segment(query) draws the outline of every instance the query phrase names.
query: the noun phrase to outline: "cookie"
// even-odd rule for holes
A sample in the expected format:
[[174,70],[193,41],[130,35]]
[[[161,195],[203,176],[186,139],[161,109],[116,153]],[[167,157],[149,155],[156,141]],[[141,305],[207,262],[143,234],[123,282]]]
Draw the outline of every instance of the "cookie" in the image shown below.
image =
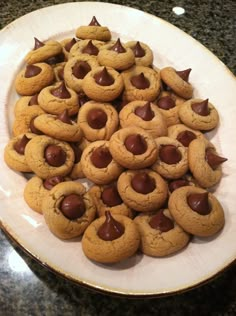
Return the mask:
[[69,144],[44,135],[34,137],[27,145],[25,151],[26,162],[34,173],[38,176],[43,179],[49,178],[55,176],[64,176],[68,175],[71,170],[73,166],[74,160],[74,154],[73,150]]
[[211,187],[218,183],[222,176],[222,171],[221,164],[227,160],[227,159],[219,156],[216,151],[215,147],[208,141],[201,139],[194,139],[190,144],[188,148],[188,153],[189,167],[194,177],[202,187],[207,188]]
[[4,150],[4,158],[5,162],[8,166],[10,168],[13,170],[21,172],[31,172],[32,170],[28,164],[26,160],[25,153],[25,149],[29,141],[34,137],[35,137],[35,134],[29,133],[24,133],[26,134],[21,134],[14,137],[10,139]]
[[66,64],[64,70],[64,79],[68,87],[72,89],[77,92],[81,92],[82,90],[82,82],[86,74],[93,69],[99,66],[98,62],[97,62],[96,58],[92,57],[88,55],[82,55],[84,54],[70,58]]
[[163,136],[155,139],[158,151],[158,156],[157,161],[153,164],[151,168],[162,176],[167,179],[177,179],[184,175],[187,171],[189,166],[188,167],[188,162],[187,149],[178,141],[168,137]]
[[162,81],[170,88],[179,96],[183,98],[188,99],[192,97],[193,93],[193,89],[192,85],[188,82],[188,78],[191,70],[190,68],[182,71],[177,71],[172,67],[166,67],[162,69],[161,68],[160,74]]
[[90,196],[86,191],[85,187],[79,182],[67,181],[58,184],[50,190],[48,195],[44,197],[42,204],[42,209],[44,218],[46,223],[53,234],[62,239],[69,239],[74,238],[80,236],[94,219],[95,218],[96,210],[92,200]]
[[64,70],[66,63],[67,62],[60,62],[62,63],[55,64],[55,66],[53,68],[55,79],[55,81],[63,81],[64,79]]
[[118,128],[119,121],[117,112],[111,104],[92,101],[88,101],[81,108],[78,114],[78,118],[77,120],[78,124],[83,132],[83,133],[87,140],[91,141],[102,140],[109,140],[111,136]]
[[109,147],[109,142],[107,141],[101,140],[93,142],[85,148],[82,154],[81,159],[81,163],[83,171],[86,177],[90,180],[96,184],[107,184],[117,179],[123,170],[123,167],[116,162],[113,158],[110,152]]
[[181,187],[186,186],[195,186],[200,187],[199,183],[197,181],[192,175],[190,172],[185,173],[182,177],[177,179],[171,180],[168,181],[168,189],[169,195],[175,190]]
[[141,170],[129,170],[122,173],[118,179],[117,184],[118,191],[123,201],[133,210],[141,212],[145,212],[152,211],[161,207],[162,207],[166,200],[168,193],[168,189],[167,184],[159,174],[149,169],[143,169]]
[[101,186],[95,185],[90,188],[89,192],[93,200],[95,205],[96,205],[97,213],[99,217],[104,216],[106,211],[109,211],[112,215],[115,214],[123,215],[132,218],[134,214],[133,213],[131,209],[124,203],[120,196],[118,192],[116,183],[113,183],[105,186]]
[[63,111],[67,109],[70,116],[71,115],[75,114],[78,112],[79,108],[79,102],[77,93],[73,90],[69,88],[65,85],[64,81],[62,81],[50,86],[46,87],[39,93],[38,100],[40,107],[46,111],[47,113],[54,114],[59,114],[63,112]]
[[141,100],[150,101],[154,101],[157,97],[160,91],[160,73],[148,67],[140,66],[135,66],[121,73],[124,81],[124,86],[123,99],[129,101]]
[[28,106],[28,109],[24,111],[21,111],[16,117],[13,123],[12,131],[14,136],[16,136],[25,133],[31,132],[35,134],[42,134],[34,125],[34,121],[36,117],[40,115],[45,113],[42,108],[37,105],[31,105],[33,106]]
[[94,15],[88,26],[81,26],[76,29],[76,36],[81,39],[90,39],[102,41],[109,41],[111,38],[111,33],[107,26],[101,26],[97,20],[95,16]]
[[54,78],[54,74],[53,70],[51,66],[45,63],[34,63],[36,64],[28,65],[17,74],[15,81],[15,88],[18,94],[22,95],[23,96],[31,96],[36,93],[40,92],[43,88],[49,85],[53,82]]
[[97,57],[100,64],[100,65],[105,66],[111,67],[119,71],[124,70],[129,68],[134,64],[135,60],[134,54],[133,53],[131,49],[122,44],[119,38],[118,38],[116,42],[113,42],[103,46],[100,50]]
[[140,248],[143,253],[149,256],[158,257],[164,257],[177,252],[185,247],[188,243],[190,239],[190,235],[183,230],[174,220],[170,214],[168,209],[162,209],[152,213],[146,214],[141,214],[134,219],[134,221],[138,228],[141,238]]
[[42,114],[36,117],[34,121],[34,126],[44,134],[59,140],[73,142],[77,142],[81,140],[83,135],[82,131],[80,127],[77,123],[72,120],[68,114],[68,110],[64,110],[63,112],[56,116],[57,115],[47,114]]
[[220,203],[214,195],[210,193],[203,189],[195,187],[190,186],[186,186],[178,189],[173,192],[170,197],[168,204],[169,210],[171,214],[179,225],[187,232],[194,235],[202,237],[207,237],[211,236],[215,234],[223,228],[225,222],[223,209]]
[[132,49],[135,59],[135,64],[139,66],[145,66],[147,67],[152,65],[153,61],[153,53],[149,46],[146,44],[142,42],[138,41],[129,41],[124,45]]
[[103,216],[91,223],[85,232],[82,238],[82,248],[86,256],[90,259],[97,262],[104,263],[115,263],[123,260],[135,254],[139,246],[140,241],[140,237],[139,233],[135,224],[131,219],[126,216],[118,215],[112,215],[108,212],[106,212],[106,216]]
[[160,98],[166,96],[167,96],[171,97],[174,101],[176,105],[177,106],[187,101],[188,100],[184,98],[179,96],[175,93],[172,91],[167,87],[167,90],[165,90],[165,86],[164,88],[162,83],[162,90],[159,96],[157,97]]
[[200,131],[194,130],[190,128],[183,124],[178,124],[168,127],[168,137],[178,140],[183,146],[188,147],[192,140],[193,141],[195,139],[204,139],[207,141],[205,137]]
[[33,64],[46,61],[48,59],[57,55],[61,53],[62,49],[62,46],[57,41],[51,40],[47,41],[44,43],[40,41],[36,38],[35,39],[34,37],[35,41],[34,49],[27,53],[26,57],[25,55],[25,60],[29,65]]
[[133,125],[139,127],[140,127],[152,135],[153,139],[154,138],[167,135],[167,125],[165,119],[155,104],[150,102],[142,101],[132,101],[127,104],[123,107],[119,113],[120,124],[122,128],[128,127]]
[[117,71],[110,67],[97,67],[88,73],[84,78],[82,84],[82,88],[85,94],[90,98],[96,101],[101,102],[108,102],[113,100],[117,98],[121,93],[123,91],[124,85],[122,76]]
[[38,99],[37,101],[38,95],[39,94],[36,94],[32,96],[24,96],[18,99],[15,104],[14,107],[14,113],[15,117],[24,112],[28,111],[28,107],[34,105],[38,105]]
[[165,118],[167,126],[168,127],[180,123],[179,114],[179,105],[177,105],[176,101],[170,96],[169,95],[163,96],[162,92],[155,102],[159,110]]
[[191,99],[182,104],[179,108],[179,116],[181,121],[190,128],[199,130],[208,131],[214,128],[218,125],[219,121],[219,117],[218,113],[216,109],[212,103],[208,102],[208,99],[205,100],[201,99]]
[[42,202],[44,198],[55,185],[66,180],[64,177],[58,176],[52,177],[44,180],[40,178],[37,176],[33,176],[26,184],[25,188],[24,189],[24,199],[30,208],[39,213],[42,214]]
[[75,57],[83,55],[87,57],[96,57],[98,54],[100,49],[104,44],[104,42],[102,41],[95,40],[89,39],[85,39],[87,40],[82,40],[77,42],[71,49],[69,55],[69,59],[73,57]]
[[70,173],[69,176],[72,180],[80,179],[85,177],[82,166],[81,162],[81,158],[83,150],[89,145],[84,141],[82,139],[82,141],[74,143],[70,143],[70,145],[72,148],[74,152],[75,159],[74,160],[74,164]]

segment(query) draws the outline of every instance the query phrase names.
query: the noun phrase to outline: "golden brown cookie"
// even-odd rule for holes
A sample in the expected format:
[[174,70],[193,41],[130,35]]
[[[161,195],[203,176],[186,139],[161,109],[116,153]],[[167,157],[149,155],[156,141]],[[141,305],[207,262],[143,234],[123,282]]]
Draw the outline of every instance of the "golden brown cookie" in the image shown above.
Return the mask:
[[183,146],[188,147],[191,141],[192,141],[197,138],[199,139],[203,139],[207,141],[205,137],[200,131],[194,130],[190,128],[183,124],[177,124],[169,127],[168,128],[168,137],[178,140]]
[[113,134],[110,140],[109,148],[111,153],[115,160],[125,168],[134,169],[140,169],[145,168],[152,165],[156,161],[157,157],[157,150],[155,142],[151,135],[143,129],[139,127],[131,126],[130,128],[128,127],[119,130]]
[[77,142],[81,140],[83,136],[82,130],[78,124],[72,120],[68,114],[68,110],[64,110],[63,112],[58,115],[46,114],[42,114],[36,117],[34,121],[34,126],[44,134],[59,140],[71,142]]
[[27,110],[23,111],[20,112],[16,117],[13,123],[12,131],[14,136],[16,136],[25,133],[31,132],[35,134],[42,134],[34,125],[34,121],[36,117],[40,115],[45,113],[42,108],[37,105],[31,105],[33,106],[29,106]]
[[188,82],[188,79],[191,69],[187,69],[182,71],[177,71],[172,67],[166,67],[160,70],[160,72],[161,78],[167,86],[173,90],[177,95],[183,98],[188,99],[192,97],[193,93],[193,89],[192,85]]
[[157,97],[160,91],[160,73],[148,67],[140,66],[135,66],[121,73],[124,81],[124,87],[125,87],[123,95],[123,99],[129,101],[141,100],[150,101],[154,101]]
[[18,99],[14,106],[14,113],[15,117],[24,112],[28,111],[29,106],[36,105],[38,105],[38,99],[37,101],[38,94],[36,94],[32,96],[24,96]]
[[97,20],[95,16],[94,15],[88,26],[81,26],[76,29],[76,36],[81,39],[90,39],[102,41],[109,41],[111,38],[111,33],[107,26],[101,26],[99,22]]
[[46,87],[39,93],[38,100],[40,107],[50,114],[59,114],[63,112],[63,111],[67,109],[69,113],[69,115],[72,115],[77,113],[79,109],[79,102],[77,93],[73,90],[65,86],[64,80],[60,82],[57,82],[56,84]]
[[194,235],[202,237],[206,237],[211,236],[218,232],[223,227],[225,222],[223,209],[216,197],[212,194],[203,189],[191,186],[187,186],[178,189],[173,192],[170,197],[168,202],[169,210],[171,214],[179,225],[187,232]]
[[174,220],[170,214],[169,209],[163,209],[147,214],[141,214],[134,219],[140,233],[141,237],[141,241],[140,248],[143,253],[149,256],[158,257],[163,257],[175,253],[180,250],[184,248],[188,243],[191,236],[183,230]]
[[203,139],[194,139],[190,144],[188,148],[188,153],[189,167],[194,177],[202,187],[207,188],[211,187],[218,183],[222,176],[222,171],[221,164],[228,159],[219,156],[214,146],[210,142]]
[[69,59],[73,57],[79,56],[83,55],[87,57],[94,57],[96,58],[98,54],[100,49],[104,44],[104,42],[102,41],[95,40],[89,39],[85,39],[87,40],[82,40],[77,42],[71,49],[69,55]]
[[33,172],[41,178],[44,179],[55,176],[65,176],[69,174],[73,166],[74,160],[74,151],[68,143],[56,140],[56,139],[44,135],[42,136],[36,136],[28,143],[26,147],[25,152],[26,161],[29,166]]
[[24,133],[26,134],[21,134],[14,137],[10,139],[4,150],[4,159],[9,168],[10,168],[16,171],[23,172],[31,172],[32,170],[28,164],[25,157],[25,149],[29,141],[34,137],[35,137],[35,134],[29,133]]
[[109,142],[107,141],[101,140],[93,142],[85,148],[82,154],[81,159],[81,163],[83,171],[86,177],[93,182],[97,184],[107,184],[117,179],[123,170],[123,167],[116,162],[113,158],[110,152],[109,147]]
[[153,62],[153,53],[149,46],[146,44],[142,42],[138,41],[130,41],[125,44],[127,47],[131,48],[135,57],[135,64],[139,66],[151,66]]
[[104,216],[106,211],[110,211],[111,214],[118,214],[130,217],[131,218],[133,217],[133,213],[131,209],[124,203],[120,196],[118,192],[116,182],[105,186],[101,186],[95,185],[90,188],[89,193],[90,193],[95,205],[96,205],[97,213],[99,217]]
[[42,209],[45,220],[46,223],[53,234],[62,239],[69,239],[74,238],[80,236],[94,219],[95,218],[96,210],[92,200],[90,196],[86,191],[85,187],[79,182],[67,181],[58,184],[50,190],[48,195],[44,197],[42,205]]
[[118,191],[123,201],[133,210],[141,212],[145,212],[152,211],[161,207],[162,207],[166,200],[168,193],[168,189],[167,184],[159,174],[149,169],[143,169],[141,170],[129,170],[122,173],[118,179],[117,185]]
[[[131,219],[126,216],[120,215],[112,215],[108,212],[106,212],[106,216],[103,216],[91,223],[84,233],[82,240],[82,248],[85,254],[88,258],[97,262],[104,263],[113,263],[118,262],[127,258],[133,255],[137,250],[139,246],[140,241],[140,237],[139,233],[135,224]],[[109,226],[109,229],[106,227]]]
[[142,101],[132,101],[125,105],[119,113],[120,124],[122,128],[128,127],[133,125],[141,128],[151,134],[154,138],[167,135],[167,125],[165,119],[155,104],[150,102]]
[[97,62],[96,58],[92,57],[89,55],[82,55],[84,54],[70,58],[66,64],[64,70],[64,79],[68,87],[74,90],[74,91],[78,92],[82,91],[82,82],[86,74],[93,69],[99,66],[98,62]]
[[177,179],[184,175],[187,171],[189,166],[188,167],[188,162],[187,149],[178,141],[168,137],[163,136],[155,139],[157,147],[158,153],[158,158],[156,162],[152,165],[152,169],[157,172],[162,176],[167,179]]
[[93,101],[89,101],[84,104],[81,108],[78,114],[78,124],[83,132],[83,133],[87,140],[91,141],[102,140],[109,140],[111,136],[118,128],[119,121],[117,112],[111,104]]
[[17,74],[15,81],[15,88],[16,90],[20,95],[31,96],[36,93],[40,92],[43,88],[49,85],[53,82],[54,78],[54,74],[53,70],[51,66],[45,63],[34,63],[36,64],[28,65]]
[[90,98],[96,101],[101,102],[108,102],[113,100],[117,98],[121,93],[123,91],[124,85],[122,76],[117,71],[110,67],[97,67],[88,73],[84,78],[82,84],[82,88],[86,95]]
[[59,176],[55,176],[44,180],[40,178],[37,176],[33,176],[27,183],[24,189],[24,198],[29,207],[35,211],[41,214],[42,214],[42,202],[44,198],[54,186],[61,182],[66,181],[66,178]]
[[63,81],[64,79],[64,70],[66,63],[67,62],[60,62],[62,63],[55,64],[53,68],[55,79],[55,81]]
[[83,140],[78,143],[70,143],[70,145],[72,148],[73,149],[75,158],[73,167],[69,175],[69,177],[73,180],[84,178],[85,178],[85,176],[82,168],[81,159],[82,154],[83,150],[87,147],[88,143],[87,145]]
[[124,70],[129,68],[134,64],[135,60],[134,54],[133,54],[132,50],[121,43],[119,37],[116,42],[113,42],[103,46],[102,47],[99,52],[97,57],[100,64],[100,65],[105,66],[111,67],[119,71]]
[[29,64],[33,64],[45,61],[50,58],[55,56],[61,53],[62,49],[62,48],[61,44],[56,41],[52,40],[47,41],[44,43],[40,41],[36,38],[34,38],[35,40],[35,44],[34,49],[29,52],[28,53],[25,57],[25,61]]
[[179,115],[180,119],[184,124],[193,129],[201,130],[206,131],[210,130],[214,128],[218,125],[219,121],[219,117],[218,113],[216,109],[212,103],[208,102],[208,99],[205,100],[201,99],[191,99],[180,105],[179,110]]

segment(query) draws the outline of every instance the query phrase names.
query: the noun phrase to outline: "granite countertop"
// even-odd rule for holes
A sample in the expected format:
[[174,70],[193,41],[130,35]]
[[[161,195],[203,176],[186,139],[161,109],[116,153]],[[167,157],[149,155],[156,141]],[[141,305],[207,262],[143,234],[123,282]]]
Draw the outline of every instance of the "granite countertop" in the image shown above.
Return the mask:
[[[132,299],[112,297],[83,288],[63,279],[47,270],[23,252],[14,242],[10,240],[4,232],[0,230],[0,316],[45,315],[81,315],[85,316],[108,315],[199,315],[236,315],[236,264],[233,265],[211,282],[188,292],[174,296],[158,298],[150,300],[140,299]],[[109,1],[141,9],[167,20],[197,39],[223,61],[234,74],[236,74],[235,38],[236,30],[236,5],[234,0],[220,1],[222,0],[184,1],[165,0],[153,1],[122,0],[120,1]],[[15,19],[31,11],[54,4],[69,2],[65,1],[38,0],[34,1],[24,0],[19,1],[14,0],[1,2],[0,21],[0,29]],[[177,5],[185,9],[185,13],[178,16],[171,9]]]

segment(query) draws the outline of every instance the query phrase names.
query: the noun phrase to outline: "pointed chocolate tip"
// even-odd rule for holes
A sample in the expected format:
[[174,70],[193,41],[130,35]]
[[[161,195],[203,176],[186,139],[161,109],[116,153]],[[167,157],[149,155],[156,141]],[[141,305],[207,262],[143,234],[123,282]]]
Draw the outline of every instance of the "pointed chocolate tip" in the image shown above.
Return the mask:
[[192,110],[199,115],[204,116],[206,116],[210,114],[210,112],[208,104],[208,99],[206,99],[200,102],[194,103],[191,104],[191,106]]
[[135,56],[135,57],[140,58],[144,56],[145,56],[145,51],[142,47],[139,41],[137,41],[135,45],[132,49]]
[[138,89],[144,89],[149,88],[150,84],[149,80],[145,77],[143,72],[142,71],[139,75],[133,76],[130,80],[133,86],[134,86]]
[[94,15],[90,23],[89,22],[89,26],[101,26],[97,20],[95,16]]
[[111,241],[120,237],[123,235],[125,230],[122,224],[114,219],[110,212],[111,211],[105,211],[105,221],[100,227],[97,232],[98,236],[103,240],[107,241]]
[[113,84],[114,82],[114,78],[108,73],[110,72],[108,72],[106,67],[104,67],[101,71],[95,74],[94,77],[96,83],[102,86],[109,86]]
[[190,68],[187,69],[182,71],[176,71],[176,72],[184,81],[188,82],[189,76],[190,73],[192,69]]
[[72,125],[71,118],[70,120],[68,109],[66,109],[56,117],[58,118],[58,119],[64,123]]
[[35,37],[34,38],[34,42],[35,40],[34,46],[34,50],[38,49],[39,48],[44,46],[45,44],[39,40]]
[[207,151],[206,149],[206,153],[205,157],[207,162],[213,170],[217,169],[217,167],[221,165],[223,163],[229,159],[219,156],[213,152],[211,151],[213,150],[209,149]]
[[17,153],[21,155],[24,155],[25,149],[25,148],[27,144],[30,140],[25,134],[24,134],[22,138],[15,143],[14,148]]
[[201,215],[206,215],[210,213],[211,209],[208,199],[208,192],[203,192],[205,193],[194,193],[190,194],[187,198],[187,202],[190,208]]
[[61,99],[67,99],[71,97],[71,96],[68,90],[67,89],[64,81],[62,81],[60,85],[55,89],[51,91],[51,94]]
[[153,119],[154,115],[154,113],[151,108],[151,104],[152,103],[148,102],[142,106],[136,108],[135,110],[135,114],[141,118],[146,121],[149,121]]
[[111,50],[112,50],[118,53],[122,53],[126,52],[126,50],[121,43],[120,38],[118,38],[116,42],[110,49]]

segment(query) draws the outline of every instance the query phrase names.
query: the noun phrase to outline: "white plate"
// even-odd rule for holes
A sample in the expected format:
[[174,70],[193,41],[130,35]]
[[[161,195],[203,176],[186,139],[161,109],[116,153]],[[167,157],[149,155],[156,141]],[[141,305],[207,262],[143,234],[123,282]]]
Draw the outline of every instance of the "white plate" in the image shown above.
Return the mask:
[[[54,271],[74,281],[94,288],[112,293],[136,296],[145,296],[169,294],[188,289],[208,280],[235,260],[236,256],[236,203],[235,194],[236,172],[236,158],[235,154],[236,134],[235,130],[236,118],[235,99],[236,83],[233,75],[217,58],[200,44],[180,30],[168,23],[156,17],[134,9],[117,5],[101,3],[84,2],[59,5],[42,9],[31,13],[13,22],[0,32],[0,80],[1,84],[0,95],[1,110],[0,115],[1,126],[0,135],[1,154],[0,159],[0,197],[1,201],[0,216],[3,228],[29,253],[40,262]],[[84,255],[79,241],[61,241],[51,234],[44,222],[43,217],[29,209],[23,199],[23,192],[26,180],[22,175],[10,170],[4,162],[2,152],[9,139],[13,116],[13,107],[17,96],[15,92],[13,83],[16,74],[23,65],[23,57],[32,48],[34,35],[43,41],[49,38],[60,39],[73,35],[76,28],[80,25],[87,25],[95,14],[100,23],[109,27],[113,32],[113,38],[121,37],[123,41],[134,39],[145,42],[154,50],[155,64],[158,67],[173,65],[176,69],[181,70],[192,67],[191,82],[195,88],[195,97],[208,98],[215,104],[220,114],[220,126],[217,131],[210,134],[212,141],[218,149],[219,153],[228,158],[228,162],[224,164],[224,176],[217,188],[216,195],[224,207],[226,219],[226,223],[222,232],[214,238],[204,239],[195,238],[184,251],[172,256],[160,259],[137,255],[122,263],[108,266],[96,264],[88,260]]]

